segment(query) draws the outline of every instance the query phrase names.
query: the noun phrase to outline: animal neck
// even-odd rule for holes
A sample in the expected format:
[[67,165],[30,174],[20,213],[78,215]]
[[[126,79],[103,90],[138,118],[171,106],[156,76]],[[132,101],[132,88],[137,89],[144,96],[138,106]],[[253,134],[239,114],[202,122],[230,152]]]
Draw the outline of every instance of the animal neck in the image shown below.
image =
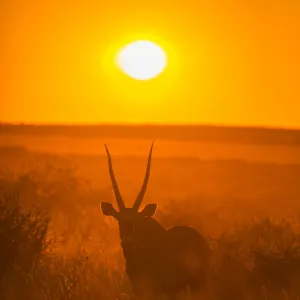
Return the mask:
[[148,218],[139,223],[136,227],[135,237],[134,242],[130,245],[124,245],[123,252],[127,262],[134,262],[138,263],[138,261],[143,260],[149,259],[149,257],[153,257],[154,253],[159,250],[163,242],[166,231],[163,227],[159,222],[152,218]]

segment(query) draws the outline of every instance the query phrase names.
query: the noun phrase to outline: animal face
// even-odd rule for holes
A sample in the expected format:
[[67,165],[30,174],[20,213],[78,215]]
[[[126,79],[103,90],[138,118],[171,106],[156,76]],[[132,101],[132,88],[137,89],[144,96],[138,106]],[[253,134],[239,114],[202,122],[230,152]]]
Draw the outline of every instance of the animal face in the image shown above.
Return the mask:
[[123,246],[133,244],[135,240],[136,234],[136,230],[145,219],[153,216],[156,212],[157,208],[157,204],[150,204],[146,205],[144,209],[140,213],[133,208],[126,208],[118,212],[111,203],[102,202],[100,207],[103,214],[107,216],[112,216],[118,221],[120,234],[121,242]]

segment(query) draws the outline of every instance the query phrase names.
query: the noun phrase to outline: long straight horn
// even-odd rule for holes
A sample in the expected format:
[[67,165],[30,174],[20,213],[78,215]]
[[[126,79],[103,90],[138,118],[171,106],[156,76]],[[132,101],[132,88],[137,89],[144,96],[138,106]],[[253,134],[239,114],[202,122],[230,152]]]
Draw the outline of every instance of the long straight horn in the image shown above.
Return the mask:
[[111,157],[108,149],[106,145],[104,145],[107,153],[109,170],[110,178],[112,182],[114,192],[117,203],[118,206],[120,211],[124,209],[125,209],[125,205],[121,196],[116,179],[114,174]]
[[146,191],[148,182],[149,180],[151,165],[152,152],[153,148],[154,140],[151,146],[148,158],[148,160],[146,172],[143,184],[141,189],[133,205],[133,210],[134,208],[137,212],[141,204]]

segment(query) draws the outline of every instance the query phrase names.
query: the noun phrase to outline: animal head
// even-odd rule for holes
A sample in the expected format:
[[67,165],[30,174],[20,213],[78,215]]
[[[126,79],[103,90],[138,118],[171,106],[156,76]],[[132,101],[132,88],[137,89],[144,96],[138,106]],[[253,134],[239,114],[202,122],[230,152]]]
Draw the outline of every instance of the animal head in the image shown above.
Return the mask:
[[152,153],[153,147],[153,142],[149,153],[147,166],[143,184],[139,193],[132,207],[130,208],[126,207],[123,200],[114,174],[111,157],[108,149],[106,145],[105,146],[106,151],[108,159],[108,163],[110,178],[112,182],[114,192],[118,208],[117,211],[112,204],[107,202],[102,202],[100,205],[101,210],[104,215],[114,217],[118,221],[120,232],[121,241],[123,245],[133,243],[135,238],[136,230],[141,223],[147,218],[152,217],[155,213],[157,209],[157,204],[149,204],[145,206],[143,210],[139,211],[139,209],[146,191],[149,178],[150,174]]

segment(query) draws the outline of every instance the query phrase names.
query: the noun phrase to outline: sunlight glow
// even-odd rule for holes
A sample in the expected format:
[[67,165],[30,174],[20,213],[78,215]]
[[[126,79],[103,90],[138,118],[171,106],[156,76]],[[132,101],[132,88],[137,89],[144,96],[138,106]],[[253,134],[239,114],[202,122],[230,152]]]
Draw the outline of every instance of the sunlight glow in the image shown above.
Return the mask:
[[141,41],[136,41],[126,46],[120,50],[117,54],[117,64],[122,71],[128,75],[138,80],[148,80],[154,78],[162,72],[166,66],[167,62],[167,57],[163,49],[156,44],[152,42],[144,40],[139,40]]

